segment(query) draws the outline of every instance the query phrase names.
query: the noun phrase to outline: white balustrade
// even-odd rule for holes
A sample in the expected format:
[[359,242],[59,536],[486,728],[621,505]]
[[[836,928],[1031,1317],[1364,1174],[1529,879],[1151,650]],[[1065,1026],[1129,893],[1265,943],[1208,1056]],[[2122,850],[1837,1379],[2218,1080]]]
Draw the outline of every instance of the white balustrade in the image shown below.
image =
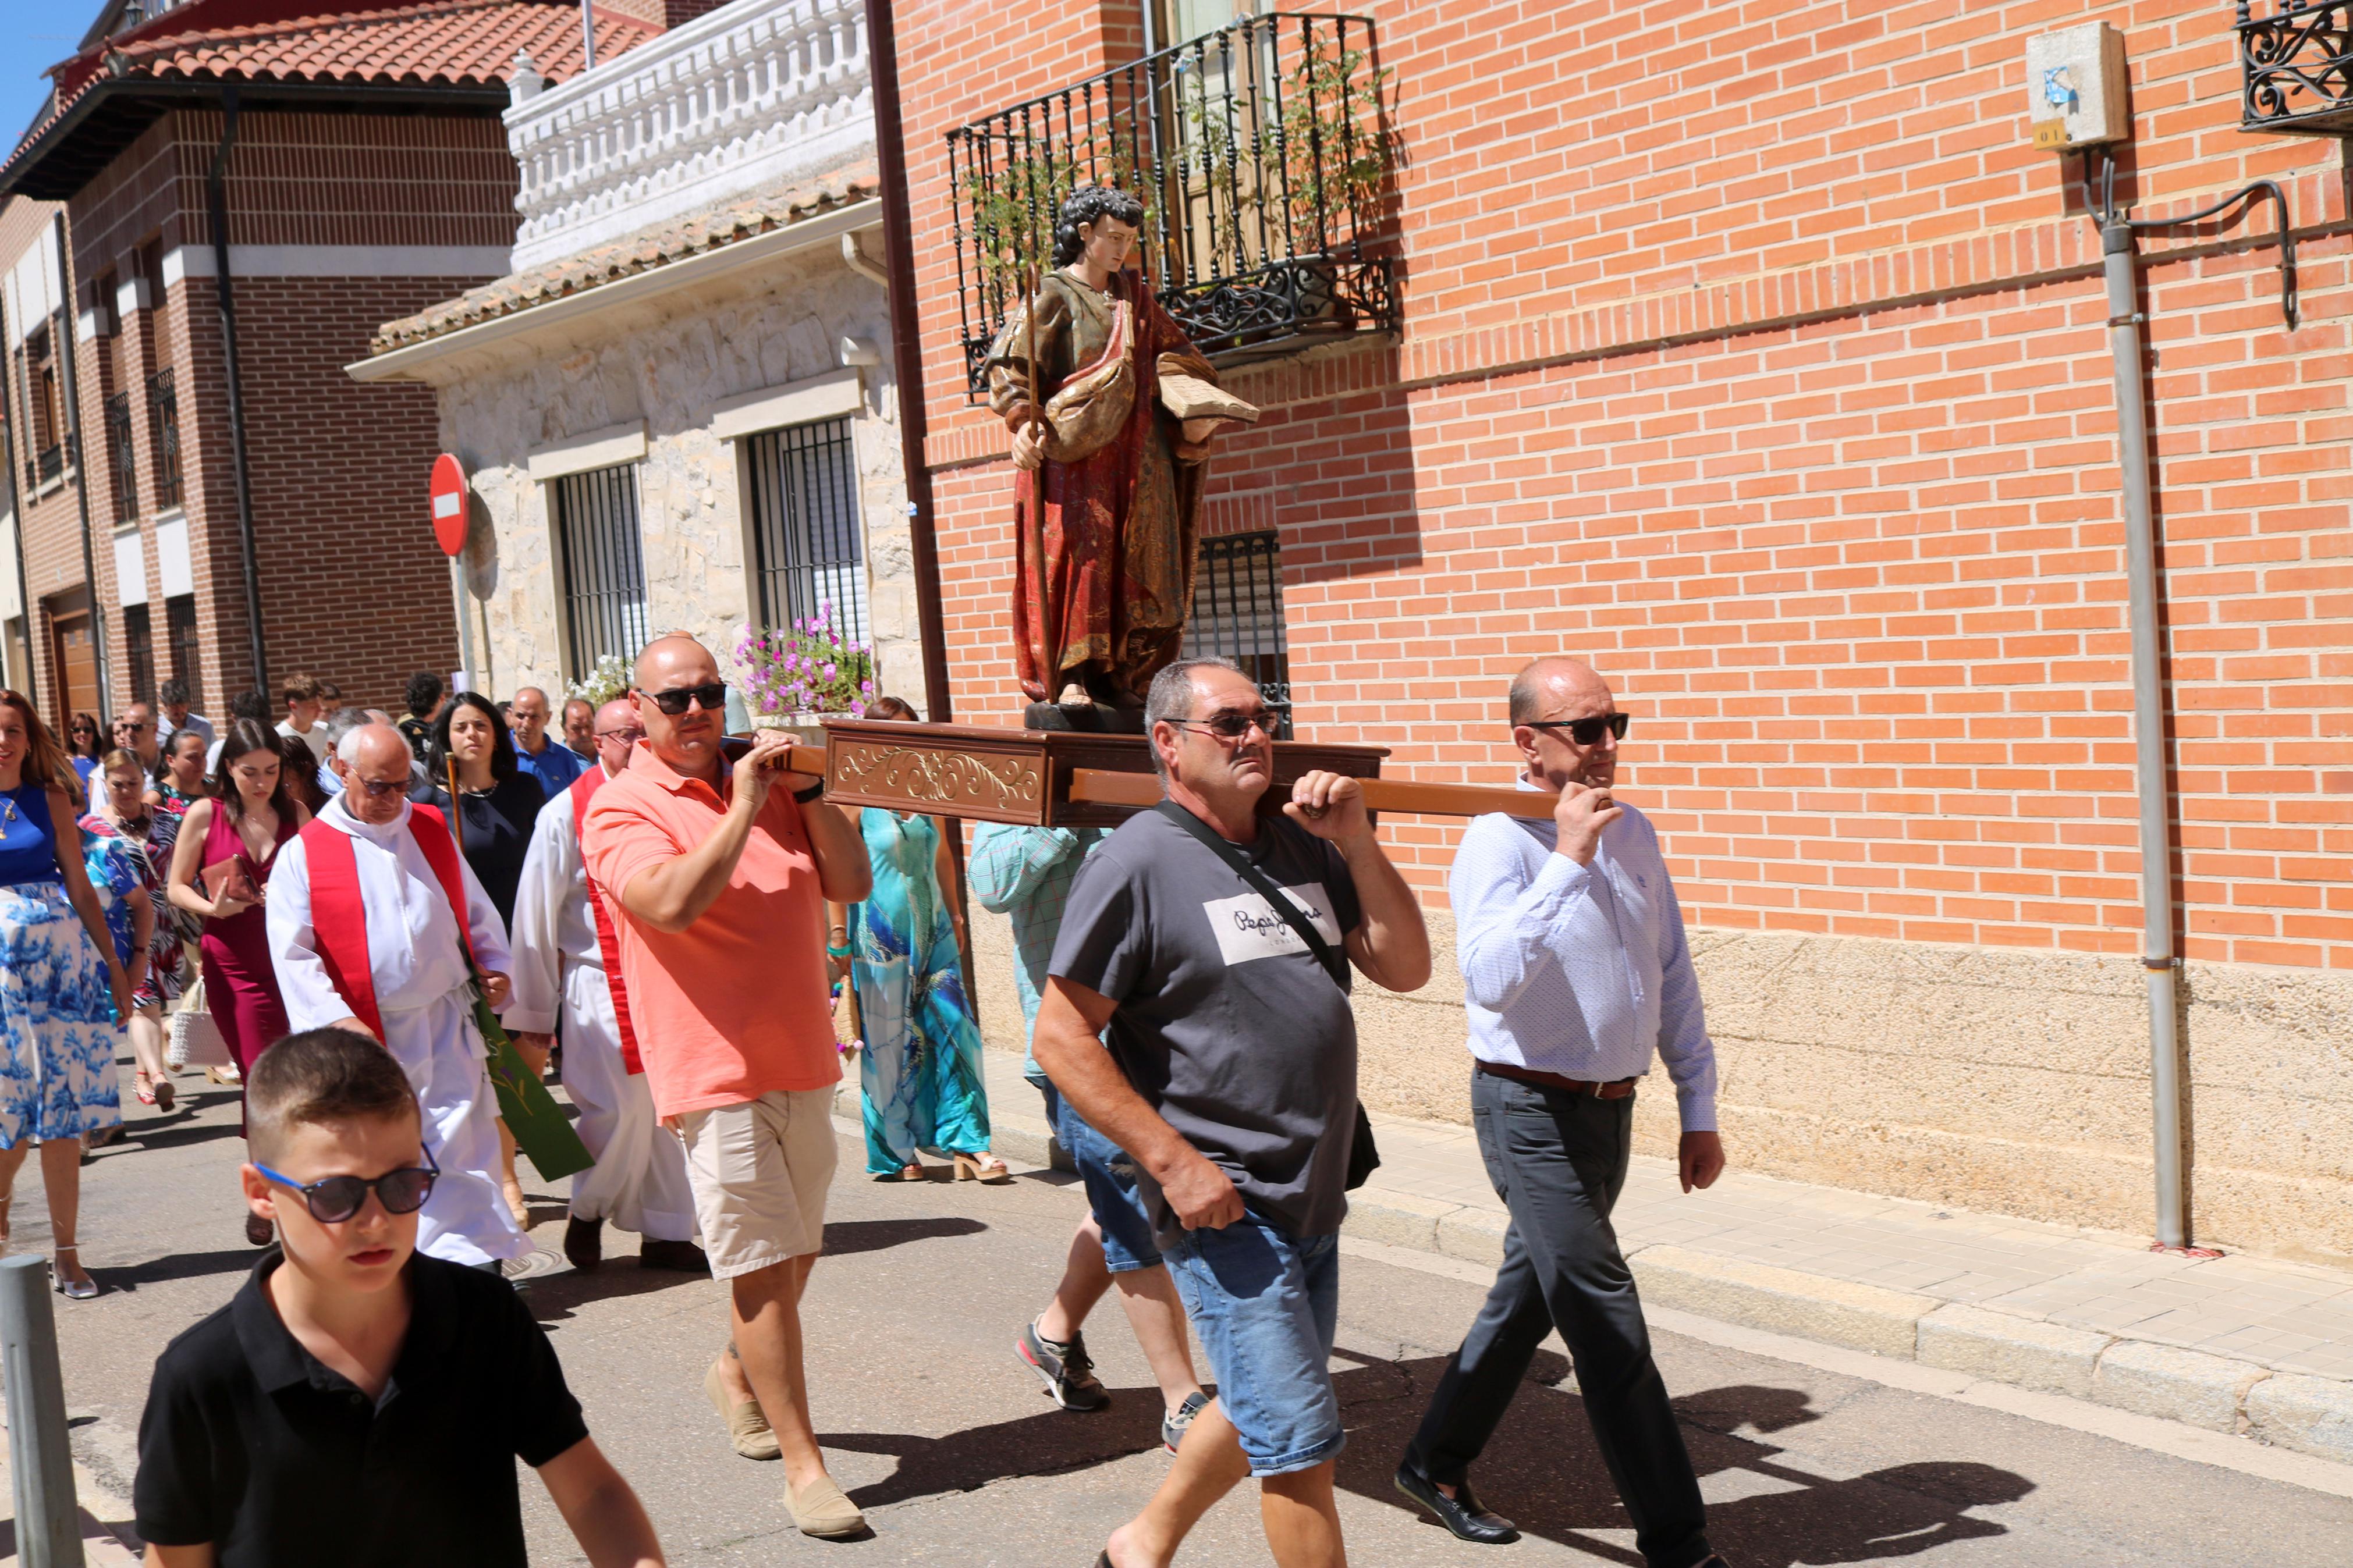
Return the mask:
[[756,189],[783,187],[860,158],[875,144],[863,0],[733,0],[728,4],[565,82],[523,98],[504,113],[510,145],[522,174],[516,205],[522,217],[512,259],[518,272]]

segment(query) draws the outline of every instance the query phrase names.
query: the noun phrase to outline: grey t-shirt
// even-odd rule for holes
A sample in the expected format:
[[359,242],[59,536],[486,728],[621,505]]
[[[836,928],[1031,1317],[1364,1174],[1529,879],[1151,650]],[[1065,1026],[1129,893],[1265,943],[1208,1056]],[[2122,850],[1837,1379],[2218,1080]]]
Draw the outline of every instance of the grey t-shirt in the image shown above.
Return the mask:
[[[1048,972],[1117,1002],[1107,1039],[1129,1082],[1178,1132],[1229,1176],[1251,1210],[1300,1237],[1336,1233],[1347,1210],[1344,1185],[1356,1121],[1357,1039],[1348,999],[1294,930],[1210,849],[1157,811],[1144,811],[1119,827],[1077,873]],[[1335,950],[1362,920],[1356,892],[1338,849],[1282,818],[1262,818],[1258,840],[1244,849],[1272,880],[1303,903],[1319,932]],[[1139,1178],[1161,1247],[1175,1247],[1184,1230],[1148,1176]]]

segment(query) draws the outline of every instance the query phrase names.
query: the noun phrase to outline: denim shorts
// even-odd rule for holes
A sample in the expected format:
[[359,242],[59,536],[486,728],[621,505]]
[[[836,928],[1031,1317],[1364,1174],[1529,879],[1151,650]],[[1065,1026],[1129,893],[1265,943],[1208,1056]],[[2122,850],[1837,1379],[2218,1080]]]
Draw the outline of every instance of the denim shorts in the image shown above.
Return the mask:
[[1300,1238],[1252,1214],[1223,1229],[1190,1231],[1164,1257],[1214,1373],[1219,1407],[1237,1430],[1253,1477],[1266,1478],[1311,1468],[1335,1457],[1345,1443],[1339,1405],[1327,1367],[1335,1339],[1338,1283],[1337,1236]]
[[1045,1098],[1048,1123],[1079,1173],[1102,1236],[1106,1268],[1113,1275],[1158,1266],[1163,1262],[1137,1186],[1134,1164],[1129,1154],[1092,1128],[1062,1098],[1049,1079],[1032,1079]]

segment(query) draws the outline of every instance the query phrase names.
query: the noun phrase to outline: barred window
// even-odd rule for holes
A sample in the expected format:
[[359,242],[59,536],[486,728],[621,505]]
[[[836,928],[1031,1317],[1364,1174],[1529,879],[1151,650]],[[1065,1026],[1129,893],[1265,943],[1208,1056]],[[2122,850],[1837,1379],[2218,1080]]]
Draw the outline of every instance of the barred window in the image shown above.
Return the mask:
[[112,463],[116,520],[119,523],[135,521],[139,515],[137,497],[136,468],[131,393],[124,391],[109,397],[105,405],[109,453]]
[[124,606],[122,612],[128,669],[127,673],[131,700],[135,702],[154,703],[156,682],[150,607],[142,603]]
[[182,480],[174,371],[167,366],[147,378],[147,391],[157,506],[164,510],[182,504]]
[[606,654],[634,659],[649,637],[635,462],[559,477],[551,486],[566,629],[566,646],[572,679],[586,678]]
[[165,600],[168,658],[172,679],[184,683],[190,694],[200,693],[202,687],[195,596],[192,594],[171,596]]
[[821,606],[831,606],[833,623],[849,640],[871,642],[856,462],[850,420],[844,417],[763,433],[747,441],[757,609],[761,625],[776,628],[818,615]]
[[1187,625],[1182,653],[1187,657],[1220,657],[1230,660],[1257,682],[1268,706],[1279,717],[1280,739],[1292,738],[1292,710],[1277,533],[1263,531],[1201,539],[1198,551],[1191,616]]

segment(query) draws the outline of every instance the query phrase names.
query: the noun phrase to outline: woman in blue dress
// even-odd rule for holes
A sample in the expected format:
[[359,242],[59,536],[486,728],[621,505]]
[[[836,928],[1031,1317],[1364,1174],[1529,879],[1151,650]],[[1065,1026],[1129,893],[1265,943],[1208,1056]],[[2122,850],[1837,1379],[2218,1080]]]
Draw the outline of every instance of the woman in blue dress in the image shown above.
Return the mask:
[[86,1137],[121,1124],[115,1052],[120,1027],[113,1020],[132,1014],[132,990],[84,866],[78,821],[82,795],[69,761],[25,696],[0,689],[0,1245],[5,1245],[7,1203],[30,1144],[38,1142],[52,1232],[58,1289],[70,1299],[85,1300],[100,1292],[79,1258],[76,1239],[80,1159]]
[[[978,1028],[965,992],[959,958],[965,942],[964,915],[953,903],[954,873],[940,827],[933,818],[870,808],[860,810],[858,825],[873,870],[873,889],[867,901],[847,908],[833,905],[829,952],[838,969],[846,959],[856,997],[863,1042],[860,1070],[869,1173],[884,1178],[924,1180],[919,1150],[948,1155],[957,1180],[1006,1181],[1008,1168],[989,1151],[989,1125]],[[884,697],[867,708],[866,718],[913,721],[915,712],[899,699]]]

